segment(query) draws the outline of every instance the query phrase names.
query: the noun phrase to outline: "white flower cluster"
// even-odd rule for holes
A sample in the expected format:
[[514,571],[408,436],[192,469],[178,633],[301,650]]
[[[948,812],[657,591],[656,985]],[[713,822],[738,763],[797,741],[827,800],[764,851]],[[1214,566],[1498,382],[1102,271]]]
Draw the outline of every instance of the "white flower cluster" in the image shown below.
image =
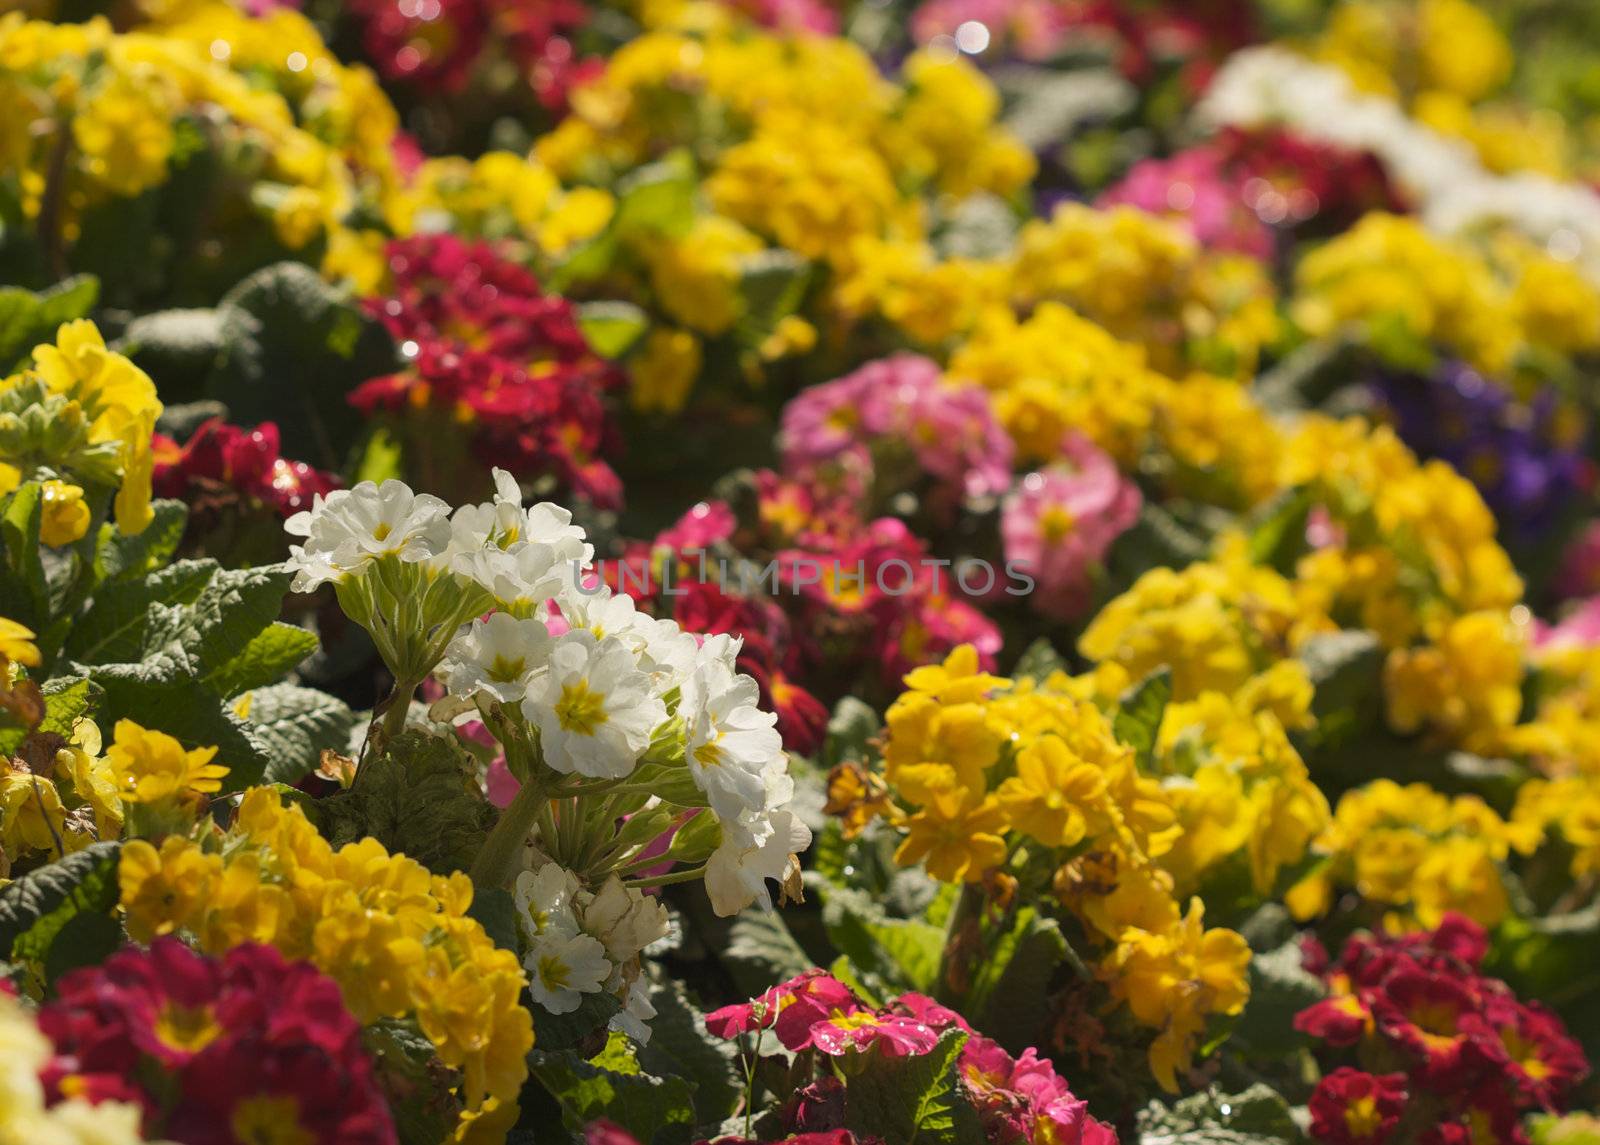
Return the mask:
[[1374,153],[1392,177],[1418,205],[1424,224],[1439,234],[1462,235],[1506,225],[1545,247],[1553,257],[1576,261],[1590,279],[1600,283],[1600,196],[1587,186],[1565,183],[1532,172],[1501,176],[1486,170],[1468,142],[1441,134],[1409,118],[1393,100],[1358,91],[1344,72],[1273,45],[1234,52],[1215,77],[1196,113],[1205,127],[1284,125],[1306,138]]
[[360,574],[381,558],[390,556],[433,572],[451,571],[472,581],[507,602],[543,600],[556,594],[575,563],[588,564],[594,552],[567,510],[545,503],[523,510],[519,488],[510,474],[495,470],[496,495],[492,502],[451,510],[437,497],[416,493],[402,481],[390,479],[379,485],[369,482],[315,497],[312,509],[295,514],[284,525],[289,534],[306,538],[305,544],[290,547],[290,564],[296,571],[293,590],[306,593],[325,583],[340,583]]
[[435,574],[449,573],[486,594],[486,602],[446,645],[436,667],[454,701],[496,706],[534,729],[544,765],[555,772],[606,781],[624,781],[654,747],[681,748],[687,771],[721,826],[720,843],[707,861],[706,882],[715,910],[728,915],[755,901],[770,903],[764,880],[792,874],[793,856],[810,842],[809,830],[786,809],[794,790],[774,715],[759,709],[757,683],[734,668],[741,641],[722,635],[701,640],[673,623],[637,612],[632,599],[584,578],[594,552],[568,511],[547,503],[524,509],[515,480],[497,469],[494,501],[456,509],[393,480],[332,493],[289,521],[287,528],[307,541],[291,549],[296,589],[307,591],[331,580],[344,592],[382,557]]
[[584,994],[604,992],[616,996],[624,1006],[611,1020],[611,1025],[642,1043],[649,1039],[648,1021],[656,1014],[640,972],[639,956],[645,947],[668,934],[668,912],[655,898],[626,887],[613,875],[595,894],[583,889],[577,875],[552,862],[532,871],[522,871],[515,885],[515,899],[527,949],[524,961],[533,998],[554,1015],[576,1011]]

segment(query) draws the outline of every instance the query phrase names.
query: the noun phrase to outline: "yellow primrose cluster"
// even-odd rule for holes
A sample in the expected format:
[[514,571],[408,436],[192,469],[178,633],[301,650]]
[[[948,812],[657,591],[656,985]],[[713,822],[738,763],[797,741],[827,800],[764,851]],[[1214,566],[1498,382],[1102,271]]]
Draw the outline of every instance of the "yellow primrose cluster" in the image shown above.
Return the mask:
[[1397,928],[1416,922],[1427,928],[1436,927],[1447,912],[1459,912],[1489,927],[1499,923],[1508,911],[1508,896],[1499,867],[1513,851],[1529,855],[1540,843],[1542,826],[1526,814],[1507,822],[1476,795],[1448,797],[1419,782],[1403,786],[1382,778],[1342,796],[1330,824],[1312,849],[1320,858],[1316,868],[1288,892],[1285,902],[1297,918],[1308,919],[1328,911],[1337,892],[1347,887],[1389,910],[1388,923]]
[[1174,699],[1181,701],[1195,700],[1207,692],[1238,693],[1258,675],[1292,655],[1310,635],[1333,629],[1326,613],[1309,601],[1298,585],[1271,568],[1253,563],[1242,537],[1223,539],[1214,557],[1176,570],[1160,566],[1147,571],[1125,592],[1108,603],[1084,631],[1077,645],[1081,654],[1097,665],[1101,695],[1114,696],[1123,687],[1165,667],[1171,672]]
[[465,874],[437,877],[412,859],[390,852],[370,837],[334,850],[295,804],[286,805],[271,788],[251,788],[244,794],[235,824],[226,834],[196,842],[173,834],[158,847],[139,839],[125,845],[118,874],[129,934],[140,940],[185,930],[210,954],[247,942],[272,943],[289,958],[310,960],[340,984],[346,1004],[362,1023],[413,1016],[446,1065],[463,1071],[462,1094],[469,1111],[490,1099],[514,1104],[527,1069],[525,1058],[533,1043],[532,1017],[518,1002],[525,978],[514,953],[496,947],[478,922],[467,916],[474,888]]
[[1344,71],[1359,90],[1398,101],[1416,119],[1439,132],[1462,139],[1476,151],[1485,168],[1497,172],[1533,171],[1556,178],[1570,177],[1581,159],[1577,152],[1582,139],[1571,134],[1560,114],[1498,98],[1516,66],[1512,47],[1490,15],[1467,0],[1358,0],[1337,5],[1310,49],[1313,56]]
[[880,315],[916,342],[933,349],[978,331],[998,311],[1030,316],[1048,304],[1061,304],[1141,351],[1153,368],[1175,376],[1192,369],[1209,369],[1238,379],[1250,376],[1264,348],[1278,337],[1280,326],[1272,283],[1259,264],[1247,258],[1204,250],[1181,226],[1128,206],[1101,210],[1066,202],[1048,220],[1035,219],[1021,227],[1014,251],[996,258],[938,258],[926,241],[858,239],[835,295],[836,308],[849,315]]
[[1209,1015],[1238,1013],[1247,999],[1248,947],[1236,933],[1202,927],[1203,908],[1196,898],[1185,913],[1162,861],[1180,835],[1171,800],[1159,781],[1139,774],[1133,750],[1116,738],[1106,715],[1085,693],[1084,683],[1057,673],[1045,681],[1004,679],[980,672],[973,647],[961,646],[942,664],[916,669],[906,677],[907,689],[888,710],[883,779],[894,796],[881,795],[875,810],[906,833],[895,855],[903,865],[922,863],[933,877],[948,882],[977,882],[1004,869],[1016,854],[1040,848],[1057,866],[1052,885],[1058,898],[1105,947],[1099,970],[1139,1023],[1158,1031],[1149,1052],[1152,1071],[1163,1086],[1175,1089],[1175,1070],[1188,1064]]
[[13,490],[24,480],[41,480],[45,486],[40,538],[48,545],[70,544],[86,535],[93,513],[84,496],[84,485],[117,489],[114,505],[117,526],[126,534],[142,533],[154,516],[150,505],[153,464],[151,437],[162,407],[151,379],[128,359],[108,349],[97,327],[85,319],[62,324],[55,343],[34,347],[32,368],[0,381],[0,496]]
[[1506,749],[1516,756],[1530,760],[1552,777],[1562,778],[1574,774],[1600,779],[1600,650],[1585,644],[1564,644],[1552,641],[1533,649],[1529,658],[1536,673],[1536,695],[1531,719],[1505,733]]
[[129,804],[144,804],[159,810],[174,809],[192,796],[216,793],[228,768],[214,762],[216,747],[186,749],[169,734],[146,729],[131,720],[117,721],[112,746],[103,749],[101,732],[93,721],[83,717],[74,722],[70,738],[52,753],[45,765],[18,757],[0,760],[0,860],[7,869],[18,859],[38,854],[54,859],[98,841],[120,837]]
[[1356,418],[1339,420],[1315,414],[1300,420],[1289,443],[1284,472],[1285,487],[1309,486],[1331,517],[1328,541],[1299,562],[1297,578],[1321,594],[1323,605],[1345,625],[1373,629],[1386,646],[1396,647],[1437,634],[1449,621],[1474,611],[1508,611],[1520,601],[1523,586],[1509,557],[1496,540],[1496,519],[1473,484],[1442,461],[1420,462],[1391,430]]
[[1413,341],[1438,344],[1489,374],[1508,376],[1522,352],[1532,349],[1569,353],[1600,348],[1600,293],[1571,265],[1557,261],[1521,242],[1503,241],[1494,261],[1468,243],[1431,235],[1414,219],[1375,211],[1363,217],[1354,227],[1309,253],[1297,266],[1291,313],[1298,326],[1316,338],[1348,331],[1376,341],[1401,334]]
[[1078,203],[1063,203],[1049,219],[1030,220],[1019,233],[1011,278],[1012,300],[1024,310],[1046,300],[1063,301],[1119,338],[1142,346],[1156,368],[1173,375],[1195,367],[1242,378],[1252,376],[1262,348],[1278,337],[1279,325],[1272,282],[1259,262],[1243,256],[1204,251],[1193,237],[1177,225],[1129,206],[1100,210]]
[[1543,837],[1552,832],[1558,834],[1571,849],[1570,872],[1575,879],[1592,878],[1600,869],[1600,782],[1592,774],[1551,780],[1535,779],[1522,783],[1510,818],[1514,828],[1531,836]]
[[399,121],[369,70],[341,65],[300,12],[280,7],[256,20],[219,1],[177,7],[172,17],[117,34],[103,18],[76,25],[29,21],[18,12],[0,19],[0,168],[14,181],[26,214],[37,218],[49,203],[65,240],[75,239],[84,212],[110,200],[130,197],[166,182],[175,163],[203,140],[210,140],[236,169],[231,185],[246,188],[244,199],[215,208],[229,218],[264,217],[282,244],[298,251],[321,237],[332,260],[363,242],[343,221],[360,205],[384,211],[398,184],[390,147]]
[[1174,877],[1181,894],[1197,889],[1203,879],[1239,854],[1247,859],[1250,884],[1256,896],[1272,897],[1282,871],[1298,862],[1329,823],[1329,805],[1288,736],[1290,731],[1311,727],[1312,685],[1300,661],[1282,660],[1249,679],[1234,692],[1206,689],[1192,700],[1170,703],[1164,711],[1153,767],[1160,773],[1182,831],[1160,862]]
[[1045,462],[1058,457],[1064,435],[1074,429],[1113,456],[1124,469],[1131,468],[1148,445],[1157,405],[1174,383],[1151,368],[1143,348],[1120,340],[1059,302],[1045,302],[1023,321],[1007,310],[991,310],[951,356],[946,376],[954,383],[978,384],[990,392],[996,417],[1012,437],[1023,462]]

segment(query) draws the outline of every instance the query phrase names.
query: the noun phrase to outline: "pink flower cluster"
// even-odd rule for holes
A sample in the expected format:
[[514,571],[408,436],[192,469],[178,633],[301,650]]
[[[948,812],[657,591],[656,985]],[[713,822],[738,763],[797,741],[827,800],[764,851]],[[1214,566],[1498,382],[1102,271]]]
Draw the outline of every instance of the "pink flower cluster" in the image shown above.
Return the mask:
[[1204,247],[1233,251],[1261,260],[1272,259],[1280,230],[1315,222],[1321,228],[1341,228],[1366,210],[1399,209],[1402,205],[1374,156],[1306,140],[1283,131],[1247,132],[1230,128],[1204,144],[1165,158],[1143,160],[1097,199],[1097,206],[1126,205],[1181,221]]
[[1080,617],[1089,607],[1094,574],[1100,567],[1112,543],[1136,521],[1143,501],[1138,488],[1122,476],[1111,458],[1080,435],[1071,432],[1062,443],[1063,461],[1025,476],[1003,502],[1000,528],[1006,561],[1022,569],[1038,583],[1031,600],[1038,611],[1061,621]]
[[1310,1102],[1313,1135],[1330,1145],[1381,1145],[1413,1138],[1398,1131],[1403,1122],[1419,1127],[1418,1145],[1526,1145],[1519,1118],[1524,1111],[1558,1109],[1567,1092],[1590,1071],[1584,1053],[1556,1016],[1536,1003],[1520,1001],[1502,981],[1483,976],[1478,969],[1488,949],[1487,933],[1476,923],[1452,913],[1433,931],[1393,937],[1358,935],[1349,940],[1335,965],[1317,944],[1308,946],[1307,967],[1323,976],[1331,995],[1297,1014],[1294,1027],[1333,1048],[1354,1048],[1361,1063],[1383,1061],[1393,1072],[1377,1076],[1346,1066],[1324,1076]]
[[624,381],[616,367],[593,352],[579,329],[571,302],[543,292],[535,276],[485,243],[468,243],[449,235],[428,235],[390,242],[388,256],[394,284],[389,296],[366,301],[366,310],[385,324],[410,361],[404,369],[363,383],[350,396],[357,408],[409,417],[415,465],[427,486],[443,493],[458,463],[447,455],[453,426],[469,433],[468,452],[483,467],[500,466],[527,480],[548,473],[601,507],[614,508],[622,501],[621,480],[602,457],[618,445],[605,398]]
[[155,434],[151,443],[154,457],[153,490],[157,496],[197,503],[213,503],[220,498],[241,497],[260,503],[285,518],[310,506],[316,494],[327,494],[339,486],[338,478],[300,461],[286,459],[280,455],[279,427],[266,421],[253,428],[239,427],[213,417],[200,425],[183,445],[163,434]]
[[[947,1031],[959,1028],[965,1035],[958,1062],[961,1093],[972,1105],[991,1145],[1116,1145],[1115,1132],[1088,1114],[1086,1103],[1073,1096],[1064,1079],[1030,1047],[1015,1058],[994,1041],[974,1031],[960,1015],[921,994],[908,993],[882,1007],[869,1007],[847,985],[818,968],[770,989],[752,1001],[721,1008],[706,1016],[706,1028],[716,1037],[732,1040],[747,1034],[771,1032],[781,1046],[795,1054],[810,1052],[830,1057],[875,1053],[890,1057],[919,1056],[930,1052]],[[790,1100],[784,1119],[788,1129],[808,1133],[842,1132],[849,1118],[848,1093],[832,1073],[824,1073]]]
[[785,406],[778,440],[786,471],[794,475],[815,471],[854,470],[881,481],[898,475],[893,471],[907,467],[931,479],[943,495],[957,499],[999,495],[1010,483],[1013,447],[1009,437],[999,425],[981,388],[945,385],[938,364],[923,356],[901,353],[869,363],[838,379],[806,389]]

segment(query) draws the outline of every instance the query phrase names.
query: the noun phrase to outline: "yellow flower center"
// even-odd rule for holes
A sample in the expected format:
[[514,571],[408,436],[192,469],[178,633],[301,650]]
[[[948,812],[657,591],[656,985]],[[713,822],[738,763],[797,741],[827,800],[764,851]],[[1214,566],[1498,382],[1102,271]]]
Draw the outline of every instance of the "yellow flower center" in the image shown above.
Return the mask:
[[373,530],[373,539],[379,542],[385,541],[392,534],[392,526],[386,522],[380,522]]
[[724,750],[718,745],[723,733],[718,733],[717,738],[698,747],[694,751],[694,756],[697,762],[706,767],[718,767],[725,761],[726,756]]
[[1344,1118],[1348,1131],[1353,1138],[1361,1139],[1374,1135],[1381,1126],[1382,1118],[1377,1106],[1376,1099],[1370,1095],[1364,1095],[1353,1100],[1344,1111]]
[[234,1138],[243,1145],[315,1145],[316,1138],[301,1125],[298,1118],[298,1105],[293,1097],[257,1095],[241,1100],[235,1107],[231,1121]]
[[583,679],[564,686],[560,698],[555,705],[555,713],[563,730],[579,735],[590,736],[609,719],[604,707],[605,694],[592,691]]
[[552,991],[568,987],[570,970],[564,962],[553,956],[545,956],[539,960],[538,969],[541,982],[545,988]]
[[1064,507],[1059,505],[1051,505],[1042,512],[1039,519],[1039,526],[1043,537],[1047,543],[1056,544],[1070,534],[1075,526],[1075,516]]
[[510,659],[501,655],[497,655],[488,668],[488,677],[498,683],[509,683],[518,679],[525,670],[525,658],[521,657]]
[[174,1049],[187,1052],[198,1052],[220,1035],[221,1029],[216,1024],[210,1007],[185,1007],[169,1001],[162,1007],[155,1024],[154,1031],[159,1041]]

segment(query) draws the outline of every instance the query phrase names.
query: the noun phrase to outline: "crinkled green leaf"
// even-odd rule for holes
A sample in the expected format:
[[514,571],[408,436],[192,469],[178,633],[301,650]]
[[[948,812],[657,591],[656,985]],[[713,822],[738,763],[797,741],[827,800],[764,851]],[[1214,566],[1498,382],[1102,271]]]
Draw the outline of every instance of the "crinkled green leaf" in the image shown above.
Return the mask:
[[22,875],[0,890],[0,958],[44,962],[57,935],[78,913],[108,913],[118,902],[117,867],[121,844],[117,842],[100,842]]
[[679,1076],[661,1078],[626,1069],[628,1064],[609,1053],[602,1056],[607,1066],[584,1060],[571,1051],[549,1052],[537,1049],[528,1057],[533,1076],[556,1100],[562,1109],[563,1123],[574,1133],[593,1120],[605,1118],[631,1132],[643,1145],[676,1145],[690,1141],[695,1118],[690,1084]]
[[294,783],[318,766],[323,749],[344,751],[360,718],[343,701],[322,691],[288,684],[278,684],[252,690],[246,719],[252,735],[262,746],[269,758],[263,777],[274,782]]
[[95,593],[86,612],[70,631],[64,646],[64,654],[79,663],[94,664],[131,661],[138,658],[143,647],[150,606],[155,603],[175,607],[194,602],[219,569],[213,560],[183,560],[157,570],[140,580],[119,580],[102,585]]
[[1055,979],[1069,959],[1069,945],[1054,920],[1043,916],[1029,906],[1019,910],[1009,930],[1001,936],[989,957],[976,969],[967,1007],[978,1028],[991,1032],[1010,1052],[1017,1053],[1040,1040],[1049,1016],[1039,1000],[1047,996]]
[[1047,637],[1038,637],[1024,650],[1012,671],[1012,676],[1043,680],[1058,670],[1066,670],[1068,666],[1065,660],[1056,650]]
[[958,1028],[945,1030],[929,1054],[894,1057],[877,1053],[866,1056],[860,1070],[847,1079],[846,1099],[851,1129],[894,1142],[917,1142],[921,1145],[983,1145],[985,1138],[977,1114],[960,1085],[957,1062],[968,1035]]
[[608,1022],[622,1009],[622,1001],[613,993],[601,991],[584,992],[576,1009],[563,1014],[554,1014],[525,996],[524,1002],[529,1005],[534,1018],[535,1040],[539,1050],[547,1053],[570,1052],[583,1056],[585,1048],[591,1053],[605,1041]]
[[459,1117],[460,1101],[451,1091],[460,1077],[440,1062],[434,1046],[412,1022],[385,1018],[362,1029],[362,1044],[373,1064],[374,1074],[387,1099],[401,1145],[434,1145],[450,1139]]
[[1170,669],[1162,668],[1149,675],[1125,692],[1113,717],[1113,729],[1118,739],[1135,749],[1141,767],[1148,768],[1153,758],[1164,713],[1172,694],[1172,681]]
[[0,498],[0,558],[0,597],[6,601],[4,615],[37,631],[42,629],[49,618],[48,593],[44,569],[41,559],[39,535],[42,516],[42,490],[39,484],[31,482],[22,485],[6,497]]
[[97,543],[95,562],[97,577],[101,580],[114,580],[143,575],[165,564],[172,556],[182,539],[187,519],[187,508],[180,500],[157,500],[152,502],[153,520],[143,531],[136,535],[126,535],[109,522],[102,527]]
[[726,947],[721,951],[721,959],[733,975],[741,991],[753,997],[774,983],[791,979],[812,966],[813,962],[790,932],[779,912],[750,909],[741,913],[732,923]]
[[296,626],[274,621],[253,637],[240,652],[205,677],[205,681],[224,697],[232,697],[249,690],[264,687],[277,681],[316,651],[319,645],[317,634]]
[[819,761],[823,767],[832,767],[846,760],[867,762],[875,758],[876,753],[870,742],[878,735],[882,728],[882,722],[877,712],[869,705],[856,697],[847,695],[836,704],[827,725],[826,736]]
[[251,641],[276,620],[294,573],[283,564],[244,569],[222,569],[210,580],[192,604],[176,606],[154,604],[150,607],[143,649],[144,657],[167,656],[186,666],[190,674],[201,678],[221,668],[250,645]]
[[717,1124],[732,1114],[744,1091],[744,1083],[739,1071],[737,1050],[733,1043],[707,1033],[702,1012],[690,1000],[682,983],[670,977],[653,983],[649,997],[657,1013],[650,1021],[651,1039],[637,1051],[640,1067],[658,1076],[677,1075],[691,1082],[697,1125]]
[[1231,1037],[1240,1049],[1259,1054],[1276,1055],[1288,1054],[1301,1044],[1302,1036],[1294,1030],[1290,1020],[1294,1014],[1324,998],[1325,990],[1320,980],[1303,968],[1300,944],[1292,940],[1275,949],[1253,956],[1250,963],[1250,996],[1248,1004],[1233,1026]]
[[401,851],[439,874],[469,869],[496,815],[480,791],[465,754],[452,740],[411,729],[387,745],[383,753],[365,761],[351,789],[326,799],[325,822],[334,846],[368,836],[375,837],[391,851]]
[[1257,1084],[1237,1095],[1227,1095],[1212,1089],[1185,1098],[1170,1106],[1154,1101],[1137,1115],[1141,1145],[1263,1145],[1270,1142],[1298,1143],[1303,1140],[1287,1102],[1268,1086]]
[[861,971],[908,990],[926,992],[933,989],[945,943],[944,929],[919,920],[888,918],[875,898],[855,889],[834,884],[816,872],[810,872],[806,884],[819,890],[823,904],[823,920],[830,940]]

